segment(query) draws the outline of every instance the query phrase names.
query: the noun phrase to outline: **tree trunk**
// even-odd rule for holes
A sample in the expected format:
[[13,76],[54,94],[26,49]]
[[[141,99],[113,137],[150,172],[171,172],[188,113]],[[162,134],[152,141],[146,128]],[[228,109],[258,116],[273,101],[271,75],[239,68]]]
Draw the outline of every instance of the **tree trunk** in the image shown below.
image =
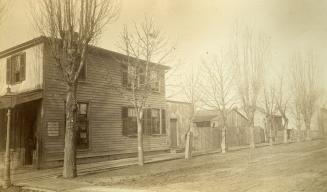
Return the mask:
[[192,155],[192,150],[193,142],[192,144],[193,139],[193,135],[192,131],[189,131],[186,136],[186,140],[185,151],[185,158],[186,160],[191,159]]
[[269,126],[268,124],[269,128],[269,145],[272,146],[273,144],[273,122],[271,116],[268,118],[268,120]]
[[310,122],[307,122],[305,123],[306,127],[306,136],[305,140],[308,141],[312,140],[311,139],[310,128]]
[[222,153],[226,153],[226,128],[225,124],[222,128],[221,133],[221,138],[222,136],[221,141],[221,151]]
[[311,139],[311,133],[310,129],[306,129],[306,141],[310,141]]
[[67,93],[66,102],[66,126],[65,137],[64,158],[63,177],[66,178],[72,178],[77,176],[76,159],[76,120],[77,104],[76,95],[77,87],[74,83],[74,85],[69,85]]
[[273,140],[272,133],[273,129],[272,131],[272,127],[270,124],[269,133],[269,145],[272,146],[273,144]]
[[143,146],[143,136],[142,123],[140,118],[137,118],[137,126],[138,142],[138,164],[139,166],[143,166],[144,165],[144,161]]
[[255,147],[255,143],[254,128],[254,112],[251,112],[250,116],[249,117],[249,139],[250,139],[249,143],[250,141],[249,146],[252,149],[256,148]]
[[284,143],[288,143],[288,134],[287,132],[288,128],[287,130],[288,126],[288,120],[285,116],[284,119],[284,127],[283,125],[284,129]]
[[255,148],[255,142],[254,138],[255,140],[254,135],[254,126],[252,123],[252,126],[251,124],[249,128],[250,132],[250,148],[253,149]]
[[301,131],[298,127],[297,132],[297,142],[300,142],[301,140]]
[[285,144],[288,143],[287,129],[284,128],[284,142]]

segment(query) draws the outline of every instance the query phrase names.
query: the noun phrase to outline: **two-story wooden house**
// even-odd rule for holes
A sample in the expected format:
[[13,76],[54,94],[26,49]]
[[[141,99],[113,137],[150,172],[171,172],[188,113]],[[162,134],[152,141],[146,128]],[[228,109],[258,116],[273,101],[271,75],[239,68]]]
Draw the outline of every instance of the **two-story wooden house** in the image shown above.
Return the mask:
[[[16,104],[12,111],[10,130],[11,130],[11,142],[10,146],[13,156],[14,166],[20,166],[34,164],[40,167],[58,166],[62,164],[63,159],[65,120],[65,108],[66,86],[61,73],[53,58],[45,37],[40,37],[0,52],[0,153],[5,152],[7,109],[4,96],[9,88],[15,100]],[[135,111],[121,93],[112,87],[127,86],[126,66],[118,60],[124,57],[124,55],[97,47],[89,47],[86,66],[80,77],[77,96],[78,100],[78,118],[77,143],[78,152],[77,161],[81,163],[136,155],[137,150],[136,123]],[[148,99],[148,107],[146,111],[145,124],[144,148],[145,152],[168,150],[169,149],[166,133],[166,115],[164,71],[169,69],[165,66],[160,65],[155,72],[157,78],[153,92]],[[130,90],[126,87],[122,89],[127,95]]]

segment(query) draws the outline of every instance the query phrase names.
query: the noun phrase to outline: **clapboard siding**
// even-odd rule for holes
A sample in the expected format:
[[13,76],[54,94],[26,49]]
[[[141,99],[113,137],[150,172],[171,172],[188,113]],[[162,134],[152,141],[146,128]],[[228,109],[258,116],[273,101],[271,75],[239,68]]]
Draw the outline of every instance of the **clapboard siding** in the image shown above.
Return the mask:
[[5,94],[6,93],[7,85],[6,78],[7,80],[7,59],[12,56],[21,53],[25,53],[26,55],[25,72],[26,72],[25,76],[25,80],[22,82],[11,85],[11,91],[15,93],[21,93],[29,91],[37,90],[38,89],[42,89],[43,85],[43,67],[42,63],[43,59],[43,44],[38,44],[31,47],[26,48],[24,47],[21,51],[17,52],[13,52],[8,55],[5,57],[0,58],[0,96]]
[[[127,137],[122,135],[122,106],[131,106],[123,95],[113,87],[121,86],[121,67],[110,54],[97,54],[94,52],[88,55],[87,64],[87,80],[79,83],[77,96],[79,101],[89,102],[89,130],[90,146],[88,150],[79,151],[77,156],[87,154],[97,156],[101,154],[111,155],[127,153],[133,153],[137,152],[137,137]],[[49,50],[45,49],[45,55],[44,59],[45,67],[45,89],[44,94],[45,124],[43,134],[44,147],[46,152],[46,161],[62,159],[63,155],[64,141],[64,106],[66,86],[62,79],[59,69],[56,65],[50,54]],[[144,136],[144,147],[145,151],[162,150],[168,149],[167,138],[164,134],[160,136]],[[149,97],[148,101],[150,108],[158,108],[165,109],[165,93],[163,91],[160,93],[155,93]],[[46,121],[56,121],[60,122],[60,136],[52,138],[47,136]],[[164,77],[162,77],[161,91],[164,90]],[[123,93],[128,95],[128,92]]]

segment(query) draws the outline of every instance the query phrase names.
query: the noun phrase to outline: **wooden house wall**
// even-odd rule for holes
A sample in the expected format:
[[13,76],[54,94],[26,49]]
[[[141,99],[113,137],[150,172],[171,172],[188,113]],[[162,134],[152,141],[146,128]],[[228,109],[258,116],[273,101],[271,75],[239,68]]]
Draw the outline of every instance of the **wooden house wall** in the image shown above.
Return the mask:
[[[11,86],[11,91],[15,93],[20,93],[33,90],[40,89],[42,88],[43,78],[43,67],[42,63],[43,59],[43,44],[38,44],[36,45],[28,48],[20,52],[26,52],[26,78],[23,82],[12,85]],[[6,75],[7,67],[7,58],[12,56],[13,55],[9,55],[9,56],[1,58],[0,59],[0,95],[4,95],[6,93],[7,85],[6,79],[7,73]],[[17,54],[16,52],[13,54]]]
[[[170,127],[170,119],[177,119],[177,143],[178,147],[185,147],[185,137],[186,133],[190,126],[191,113],[192,109],[192,105],[189,103],[177,102],[171,101],[167,101],[167,115],[168,127]],[[168,135],[170,139],[170,133],[168,130]]]
[[[121,92],[113,87],[121,86],[121,73],[122,75],[121,65],[117,63],[116,59],[110,55],[94,52],[88,54],[87,65],[87,76],[86,81],[80,82],[77,95],[78,101],[89,102],[89,149],[78,151],[78,157],[86,157],[132,153],[137,152],[137,138],[133,137],[123,136],[122,131],[122,106],[131,106]],[[45,86],[43,107],[44,107],[44,117],[43,141],[46,161],[57,160],[63,159],[64,139],[64,106],[66,86],[59,70],[50,54],[49,49],[45,53]],[[144,151],[164,150],[168,149],[167,140],[166,135],[158,135],[154,136],[144,136]],[[160,93],[153,93],[148,100],[149,107],[156,108],[165,109],[165,95],[164,91]],[[58,137],[51,137],[47,135],[47,128],[46,126],[48,122],[59,122],[60,126],[60,133]],[[162,78],[161,90],[164,90],[164,76]]]

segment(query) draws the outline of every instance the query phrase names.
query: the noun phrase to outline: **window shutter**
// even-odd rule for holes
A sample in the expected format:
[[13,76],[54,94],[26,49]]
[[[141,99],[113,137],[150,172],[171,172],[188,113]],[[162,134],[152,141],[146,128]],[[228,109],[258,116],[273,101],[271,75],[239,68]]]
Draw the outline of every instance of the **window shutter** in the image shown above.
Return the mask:
[[26,77],[26,54],[25,52],[21,54],[20,57],[20,81],[24,81]]
[[152,133],[152,117],[151,110],[150,108],[146,110],[146,116],[147,120],[145,133],[148,135],[151,135]]
[[126,136],[128,135],[128,108],[126,107],[122,107],[122,134]]
[[11,62],[11,58],[9,58],[11,57],[7,58],[7,68],[6,79],[6,83],[9,84],[7,85],[12,84],[12,69]]
[[162,131],[161,129],[162,133],[162,134],[166,134],[166,110],[164,109],[162,109],[161,112],[162,113],[161,116],[162,120],[161,118]]

